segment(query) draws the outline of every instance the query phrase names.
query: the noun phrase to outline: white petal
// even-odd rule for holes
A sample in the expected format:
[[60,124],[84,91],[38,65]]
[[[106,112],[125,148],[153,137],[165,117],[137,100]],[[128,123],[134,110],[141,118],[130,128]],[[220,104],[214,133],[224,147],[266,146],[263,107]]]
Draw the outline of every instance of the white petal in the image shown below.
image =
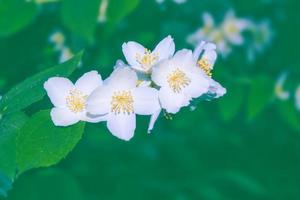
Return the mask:
[[59,107],[65,107],[66,105],[66,98],[69,94],[70,90],[72,90],[74,87],[73,83],[69,80],[65,78],[58,77],[54,77],[49,79],[44,83],[44,89],[46,90],[49,97],[54,106]]
[[214,98],[218,98],[224,95],[225,93],[226,95],[227,90],[226,92],[226,88],[225,88],[217,82],[212,79],[210,79],[210,84],[208,92],[209,94],[213,95]]
[[240,45],[244,43],[244,39],[242,35],[240,34],[242,33],[239,33],[235,34],[228,34],[227,36],[229,41],[234,44],[236,45]]
[[184,89],[184,93],[185,93],[193,98],[196,98],[207,92],[209,88],[209,82],[207,78],[199,68],[195,68],[194,70],[188,73],[188,76],[191,80],[190,84],[185,88]]
[[96,123],[104,121],[108,120],[107,119],[108,114],[104,115],[93,115],[89,113],[85,112],[83,112],[81,116],[81,121],[84,121],[92,123]]
[[110,109],[111,98],[112,94],[111,88],[105,85],[103,85],[92,92],[87,101],[86,109],[90,114],[95,115],[103,115],[109,113]]
[[70,109],[64,108],[53,108],[50,113],[53,123],[57,126],[69,126],[74,124],[80,121],[79,117],[80,115],[74,113],[69,110]]
[[170,36],[168,36],[162,40],[156,47],[153,51],[153,53],[158,54],[159,58],[158,61],[159,61],[170,58],[174,54],[175,50],[175,45],[172,37]]
[[207,62],[211,65],[211,69],[212,69],[214,65],[217,58],[217,54],[215,48],[210,47],[212,46],[207,46],[205,49],[204,53],[201,59],[203,59],[207,60]]
[[245,29],[253,27],[252,26],[252,22],[246,19],[238,19],[236,22],[236,24],[240,31],[244,31]]
[[132,69],[128,67],[123,67],[125,68],[116,68],[105,82],[107,84],[114,88],[116,90],[124,90],[134,88],[136,87],[137,81],[138,80],[136,72],[132,70]]
[[207,50],[216,50],[217,49],[216,44],[212,43],[213,42],[209,42],[205,44],[204,49]]
[[203,49],[206,43],[205,41],[200,41],[193,52],[194,59],[197,60],[198,60],[203,51]]
[[173,91],[166,87],[162,87],[159,91],[159,98],[162,108],[166,109],[168,113],[173,113],[173,114],[177,113],[180,109],[181,107],[188,106],[191,99],[189,96],[185,95],[182,93],[174,93]]
[[79,78],[75,84],[75,87],[85,94],[88,95],[90,95],[97,87],[101,86],[103,82],[100,75],[97,71],[93,71],[86,73],[80,78]]
[[214,20],[211,14],[206,12],[203,14],[203,20],[206,27],[210,27],[210,28],[214,26]]
[[157,120],[160,114],[161,110],[160,108],[159,110],[158,110],[152,115],[151,116],[148,128],[148,133],[151,133],[152,129],[153,130],[155,123]]
[[121,68],[124,67],[130,67],[123,62],[125,61],[118,59],[120,60],[117,60],[115,64],[114,69],[121,67]]
[[127,141],[128,141],[134,136],[134,132],[136,127],[136,118],[135,114],[129,114],[131,115],[125,114],[116,114],[110,113],[108,117],[107,124],[107,126],[109,130],[112,134],[120,139]]
[[134,104],[134,109],[135,113],[142,115],[151,115],[155,113],[160,108],[158,96],[158,92],[156,89],[148,87],[138,87],[131,92],[133,92]]
[[172,66],[182,68],[193,66],[196,64],[192,51],[187,49],[183,49],[181,50],[176,52],[174,56],[170,61]]
[[136,61],[137,54],[144,55],[145,51],[145,48],[141,45],[138,43],[130,41],[131,42],[123,43],[122,48],[123,53],[128,63],[132,66],[139,66],[140,64]]
[[172,69],[172,68],[171,64],[169,60],[166,60],[159,63],[159,64],[154,67],[153,67],[152,71],[151,78],[154,82],[156,85],[161,86],[165,85],[167,82],[167,77],[171,71]]
[[234,10],[231,10],[227,11],[227,13],[225,15],[224,23],[228,23],[228,21],[235,20],[236,20],[236,18]]

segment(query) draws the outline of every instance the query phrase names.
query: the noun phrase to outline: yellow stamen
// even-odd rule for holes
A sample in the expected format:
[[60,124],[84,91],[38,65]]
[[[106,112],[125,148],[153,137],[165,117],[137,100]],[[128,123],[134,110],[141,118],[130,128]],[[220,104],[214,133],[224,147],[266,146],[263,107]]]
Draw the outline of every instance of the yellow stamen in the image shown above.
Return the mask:
[[179,93],[183,88],[189,85],[191,81],[186,75],[184,72],[178,69],[176,69],[167,77],[167,81],[170,87],[175,93]]
[[207,76],[212,77],[211,67],[212,67],[211,63],[205,58],[201,58],[203,59],[200,59],[197,63],[200,68],[205,72]]
[[117,91],[119,92],[114,92],[114,94],[111,101],[111,112],[116,113],[114,114],[119,114],[121,113],[126,114],[130,114],[134,112],[133,103],[134,103],[133,98],[130,91]]
[[136,53],[136,58],[137,62],[141,64],[144,69],[148,71],[148,70],[152,69],[151,68],[159,58],[158,54],[156,53],[152,53],[150,50],[146,49],[145,50],[145,51],[143,55],[137,54]]
[[77,113],[81,112],[85,109],[86,105],[87,96],[85,95],[80,91],[76,89],[74,89],[69,92],[69,96],[67,96],[66,100],[67,106],[72,112]]

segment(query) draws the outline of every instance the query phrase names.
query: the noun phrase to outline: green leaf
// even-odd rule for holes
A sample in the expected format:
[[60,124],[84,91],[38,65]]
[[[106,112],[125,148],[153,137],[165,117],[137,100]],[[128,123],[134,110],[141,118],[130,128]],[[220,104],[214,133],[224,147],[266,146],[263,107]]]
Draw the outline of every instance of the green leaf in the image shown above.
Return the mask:
[[7,176],[12,180],[15,176],[16,172],[16,137],[17,133],[23,125],[24,125],[28,118],[24,113],[20,112],[17,112],[10,115],[5,116],[1,121],[0,119],[0,172],[4,173]]
[[281,117],[284,122],[288,124],[291,128],[297,131],[299,131],[300,129],[300,117],[299,112],[296,108],[296,107],[292,102],[288,101],[282,101],[278,103],[277,108]]
[[250,87],[250,90],[248,102],[248,120],[253,120],[259,113],[263,111],[263,110],[268,104],[273,96],[274,87],[273,84],[272,80],[268,77],[264,76],[256,76],[258,77],[254,78]]
[[62,3],[62,10],[61,15],[63,23],[69,30],[86,40],[87,42],[92,43],[94,39],[94,35],[97,25],[97,21],[99,10],[100,0],[89,0],[88,3],[84,0],[63,0]]
[[107,12],[107,19],[108,23],[115,23],[120,21],[121,20],[133,11],[139,4],[140,0],[109,0],[109,2]]
[[227,90],[227,94],[219,100],[218,104],[221,116],[224,121],[228,121],[235,117],[237,115],[241,108],[243,102],[244,94],[245,96],[244,88],[237,84],[231,84],[226,86]]
[[61,159],[65,158],[80,140],[84,131],[84,122],[68,127],[56,127],[53,123],[50,117],[50,110],[41,111],[32,116],[23,127],[19,132],[17,139],[17,164],[19,168],[20,173],[33,168],[43,167],[47,167],[58,163]]
[[0,3],[0,37],[7,36],[14,33],[19,31],[30,24],[33,20],[35,17],[37,13],[37,8],[34,2],[29,2],[25,0],[1,0]]
[[80,186],[81,186],[76,178],[68,173],[68,172],[57,169],[51,169],[40,170],[35,173],[31,173],[25,174],[19,178],[17,182],[14,184],[14,188],[9,194],[9,199],[18,200],[22,200],[26,199],[27,200],[85,200],[84,195]]
[[83,53],[79,53],[70,60],[62,64],[52,67],[33,76],[27,79],[16,86],[7,93],[3,97],[0,102],[0,118],[2,112],[2,116],[3,114],[7,114],[23,109],[27,107],[33,103],[38,101],[42,99],[46,93],[43,87],[44,82],[49,78],[53,76],[68,76],[73,73],[80,61]]

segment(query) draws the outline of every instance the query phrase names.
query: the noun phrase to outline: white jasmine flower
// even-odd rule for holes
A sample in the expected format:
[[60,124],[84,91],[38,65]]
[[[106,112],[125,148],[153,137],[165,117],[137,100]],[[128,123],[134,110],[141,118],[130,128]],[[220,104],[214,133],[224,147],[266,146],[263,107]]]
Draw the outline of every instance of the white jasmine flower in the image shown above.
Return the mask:
[[159,94],[159,98],[162,108],[165,109],[169,113],[176,114],[183,106],[188,106],[192,98],[196,98],[200,96],[208,91],[209,84],[208,80],[204,76],[204,74],[199,67],[197,67],[196,63],[193,56],[192,51],[184,49],[176,53],[172,59],[166,60],[162,62],[153,68],[152,79],[156,85],[160,86]]
[[208,42],[202,41],[196,48],[193,53],[194,57],[194,58],[197,62],[197,66],[199,66],[204,73],[206,78],[209,82],[209,87],[208,91],[202,98],[206,100],[210,100],[213,98],[218,98],[222,96],[226,93],[226,89],[224,88],[217,82],[212,79],[212,71],[217,58],[216,47],[216,45],[212,43]]
[[284,90],[284,84],[287,78],[287,73],[282,73],[279,77],[277,81],[276,80],[275,89],[275,93],[276,97],[277,97],[281,100],[285,100],[289,99],[290,95],[290,93],[289,92]]
[[102,84],[102,80],[100,75],[96,71],[92,71],[85,74],[80,78],[79,78],[74,85],[69,79],[60,77],[53,77],[49,79],[44,83],[44,87],[54,107],[51,111],[51,116],[52,120],[56,126],[67,126],[72,125],[80,121],[95,122],[103,121],[105,119],[101,116],[93,116],[88,114],[86,110],[86,102],[89,95],[98,87]]
[[137,87],[137,82],[138,78],[135,72],[131,69],[127,67],[117,67],[107,80],[105,80],[105,84],[101,86],[92,93],[88,100],[87,109],[91,114],[98,115],[106,115],[108,128],[113,135],[121,139],[128,141],[133,137],[136,126],[136,114],[145,115],[153,115],[160,107],[158,99],[158,92],[156,89],[148,87]]
[[123,53],[127,61],[132,68],[138,71],[145,73],[151,73],[151,70],[154,65],[165,59],[167,59],[173,56],[175,49],[175,45],[172,36],[168,36],[162,40],[155,48],[153,51],[151,51],[140,44],[135,42],[128,42],[123,44],[122,47]]
[[250,28],[251,27],[251,23],[249,20],[241,18],[237,18],[235,15],[234,11],[230,10],[231,11],[228,11],[223,22],[221,26],[221,28],[223,31],[225,36],[229,41],[230,42],[235,45],[241,45],[244,43],[244,39],[242,35],[242,32],[245,30]]

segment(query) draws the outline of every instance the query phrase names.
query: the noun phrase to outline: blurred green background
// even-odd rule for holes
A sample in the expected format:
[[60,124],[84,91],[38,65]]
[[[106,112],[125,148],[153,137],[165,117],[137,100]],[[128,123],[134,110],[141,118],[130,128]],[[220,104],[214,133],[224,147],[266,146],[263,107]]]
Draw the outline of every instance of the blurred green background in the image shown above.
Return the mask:
[[[87,124],[83,138],[73,151],[58,165],[45,169],[32,170],[23,174],[14,182],[13,187],[8,193],[8,200],[87,200],[110,199],[165,199],[186,200],[190,199],[217,200],[295,200],[300,199],[300,112],[296,106],[296,90],[300,82],[299,43],[300,27],[299,14],[300,2],[296,0],[189,0],[179,4],[171,0],[160,2],[153,0],[109,0],[105,3],[99,0],[0,0],[0,95],[4,94],[15,85],[31,75],[58,63],[61,53],[49,39],[57,31],[63,34],[67,48],[67,55],[85,49],[82,65],[72,76],[75,80],[83,73],[93,69],[98,70],[104,78],[110,74],[117,59],[124,59],[121,50],[122,43],[130,40],[137,41],[152,49],[161,39],[170,34],[174,37],[177,50],[183,48],[194,48],[187,41],[187,37],[203,26],[202,14],[209,11],[217,23],[222,22],[227,11],[234,10],[237,17],[247,18],[255,23],[264,20],[268,20],[273,36],[269,44],[251,62],[246,55],[254,41],[245,34],[246,41],[243,45],[232,47],[232,53],[226,57],[219,56],[214,71],[214,78],[227,88],[227,94],[222,98],[209,102],[201,102],[196,110],[183,109],[170,120],[160,117],[152,134],[146,132],[148,117],[138,117],[136,136],[129,142],[124,142],[112,136],[103,124]],[[284,86],[285,90],[289,92],[289,98],[282,100],[275,93],[275,87],[282,72],[288,74]],[[51,108],[50,101],[46,98],[32,107],[37,110],[43,108]]]

